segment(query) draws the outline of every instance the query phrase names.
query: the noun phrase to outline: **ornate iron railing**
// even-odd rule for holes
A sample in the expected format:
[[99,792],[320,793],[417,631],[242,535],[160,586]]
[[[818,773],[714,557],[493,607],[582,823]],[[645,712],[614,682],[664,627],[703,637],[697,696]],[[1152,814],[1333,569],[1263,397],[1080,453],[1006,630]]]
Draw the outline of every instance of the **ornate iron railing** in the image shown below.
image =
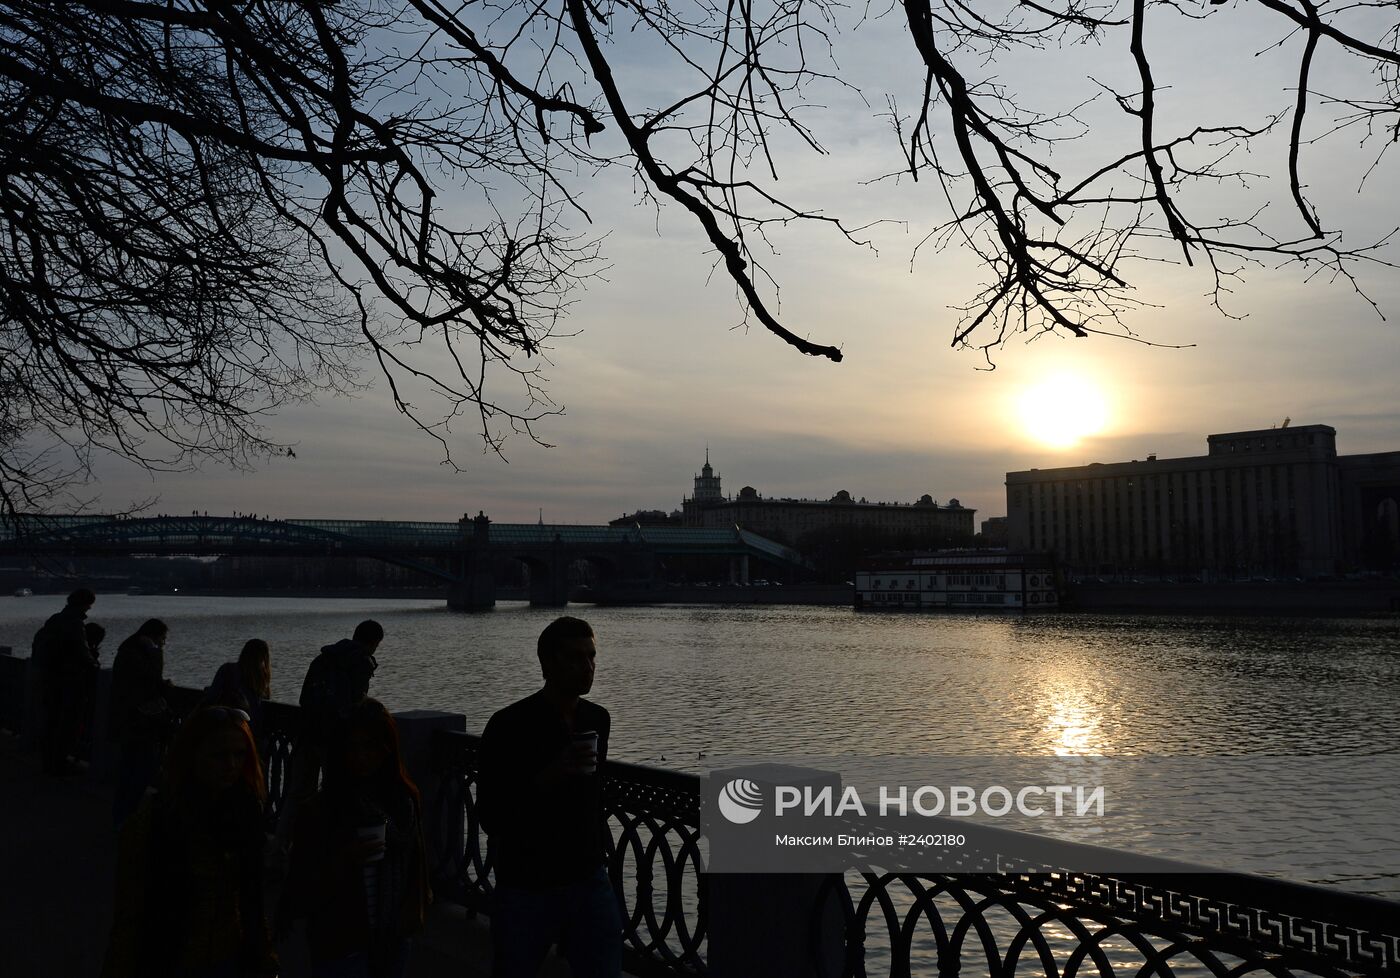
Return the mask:
[[[1047,872],[1043,863],[1023,866],[1015,832],[998,832],[999,852],[969,853],[955,875],[853,872],[826,879],[812,908],[816,972],[824,978],[916,975],[1057,978],[1235,978],[1257,972],[1278,977],[1400,976],[1400,903],[1325,888],[1238,874],[1122,875]],[[699,778],[613,763],[606,771],[608,813],[613,830],[610,871],[627,916],[628,970],[638,974],[705,974],[707,897],[698,833]],[[438,866],[448,893],[474,910],[488,911],[492,884],[490,850],[475,813],[478,738],[462,734],[438,734],[434,768],[444,774],[441,815],[462,819],[461,843],[438,851]]]
[[[869,871],[879,858],[864,852],[871,864],[825,880],[812,910],[819,929],[841,928],[844,951],[840,964],[817,969],[822,978],[865,978],[872,975],[956,974],[970,967],[993,978],[1010,978],[1019,972],[1056,978],[1136,976],[1140,978],[1229,978],[1259,972],[1282,978],[1307,975],[1335,978],[1344,975],[1400,976],[1400,902],[1246,874],[1213,872],[1196,866],[1035,837],[981,826],[977,844],[937,854],[944,872],[932,874]],[[1114,864],[1135,866],[1131,872],[1075,872],[1061,867]],[[930,826],[956,831],[953,819],[931,819]]]
[[295,741],[300,729],[300,706],[269,700],[263,704],[259,724],[259,748],[262,758],[267,786],[267,820],[270,832],[274,829],[283,809],[291,771],[291,759]]
[[[1280,978],[1364,976],[1400,978],[1400,903],[1331,889],[1237,874],[1090,874],[1055,871],[1042,861],[1023,863],[1015,833],[998,832],[995,851],[964,852],[959,864],[943,874],[855,871],[825,878],[812,909],[816,971],[822,978],[915,975],[1062,978],[1239,978],[1257,973]],[[604,768],[606,806],[611,832],[607,864],[625,917],[626,967],[635,976],[706,974],[709,907],[699,833],[700,780],[696,776],[612,762]],[[492,888],[491,853],[475,812],[478,738],[458,733],[435,734],[432,766],[440,776],[435,824],[461,826],[461,833],[443,832],[433,840],[437,892],[478,912],[489,912]],[[267,703],[262,724],[271,823],[281,814],[299,710],[290,704]],[[0,658],[0,718],[13,729],[22,719],[27,662]],[[192,708],[201,691],[175,688],[170,698],[178,711]]]
[[[609,872],[624,916],[624,964],[630,975],[703,975],[707,913],[699,839],[699,777],[623,763],[610,762],[604,766],[604,803],[611,830],[607,854]],[[441,826],[455,816],[462,826],[461,843],[436,840],[435,865],[440,887],[474,912],[489,913],[493,885],[490,848],[476,813],[479,738],[467,734],[439,732],[434,739],[434,767],[443,776],[438,805]]]
[[1323,888],[1230,874],[1125,878],[1080,874],[994,874],[922,875],[869,873],[829,878],[818,904],[829,916],[833,905],[844,922],[844,959],[835,967],[817,968],[821,978],[971,973],[999,978],[1023,974],[1070,978],[1087,973],[1091,978],[1204,976],[1227,978],[1258,973],[1283,978],[1295,976],[1396,975],[1399,958],[1400,904]]

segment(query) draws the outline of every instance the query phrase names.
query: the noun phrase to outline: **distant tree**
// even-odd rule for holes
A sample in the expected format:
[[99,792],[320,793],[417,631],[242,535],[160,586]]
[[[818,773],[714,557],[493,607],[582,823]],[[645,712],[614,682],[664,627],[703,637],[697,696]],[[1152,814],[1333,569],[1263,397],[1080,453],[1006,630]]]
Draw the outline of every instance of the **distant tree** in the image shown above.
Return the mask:
[[[95,446],[161,469],[213,457],[244,464],[284,449],[260,422],[277,404],[358,386],[357,359],[367,355],[386,379],[399,409],[450,453],[452,426],[466,413],[491,451],[556,410],[537,373],[574,290],[599,268],[597,244],[571,230],[592,220],[580,192],[602,166],[628,166],[644,199],[683,211],[698,226],[749,318],[804,353],[840,361],[841,350],[781,321],[764,258],[769,234],[796,222],[818,222],[857,242],[830,200],[790,201],[776,186],[792,148],[822,151],[821,92],[843,84],[838,59],[859,18],[894,19],[922,70],[866,102],[885,106],[903,160],[891,168],[940,186],[949,209],[928,235],[933,245],[969,248],[986,272],[950,322],[953,345],[989,352],[1017,333],[1131,334],[1133,261],[1171,258],[1202,264],[1218,301],[1249,266],[1272,261],[1362,285],[1355,270],[1387,259],[1379,240],[1348,245],[1310,202],[1306,149],[1339,131],[1383,151],[1400,137],[1400,21],[1390,0],[1132,0],[1047,4],[1026,0],[902,0],[884,12],[814,0],[714,4],[699,0],[558,0],[537,4],[421,0],[0,0],[0,380],[18,436],[4,449],[0,504],[15,508],[62,473],[80,477]],[[1159,28],[1169,22],[1206,33],[1227,11],[1250,18],[1256,37],[1296,52],[1296,85],[1278,116],[1235,120],[1230,97],[1184,121],[1165,121],[1170,82],[1153,67]],[[1117,57],[1135,81],[1098,87],[1128,125],[1110,127],[1075,104],[1036,109],[1041,93],[1010,88],[1003,69],[1042,49],[1082,44],[1077,70],[1092,81]],[[23,455],[24,439],[72,448],[72,464]],[[1315,62],[1322,55],[1344,90],[1317,89]],[[1274,147],[1274,164],[1233,162],[1253,146]],[[1218,183],[1250,188],[1234,203],[1208,191]],[[1073,141],[1072,161],[1051,154]],[[1263,208],[1285,201],[1289,219]]]

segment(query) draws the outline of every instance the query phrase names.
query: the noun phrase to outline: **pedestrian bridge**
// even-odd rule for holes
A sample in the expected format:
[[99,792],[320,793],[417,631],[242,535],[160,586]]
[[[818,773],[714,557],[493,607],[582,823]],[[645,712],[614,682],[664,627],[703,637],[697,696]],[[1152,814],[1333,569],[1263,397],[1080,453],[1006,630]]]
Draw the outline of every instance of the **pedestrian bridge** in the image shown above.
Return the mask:
[[656,581],[660,560],[677,557],[728,557],[731,580],[746,582],[753,559],[790,573],[808,566],[798,551],[738,527],[706,528],[493,523],[481,513],[453,522],[354,520],[284,520],[196,515],[133,518],[108,515],[28,516],[0,520],[0,555],[97,556],[124,555],[177,556],[257,555],[373,558],[420,572],[447,584],[450,606],[467,610],[487,609],[495,603],[495,571],[503,560],[517,560],[529,567],[531,603],[546,605],[567,604],[570,566],[577,560],[589,561],[604,582],[646,583]]

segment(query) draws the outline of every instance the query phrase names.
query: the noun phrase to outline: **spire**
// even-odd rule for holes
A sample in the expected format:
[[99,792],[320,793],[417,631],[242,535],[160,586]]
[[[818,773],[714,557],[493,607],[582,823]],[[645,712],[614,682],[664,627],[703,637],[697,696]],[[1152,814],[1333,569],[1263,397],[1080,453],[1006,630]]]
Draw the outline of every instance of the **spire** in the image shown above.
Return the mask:
[[716,475],[710,461],[708,441],[705,447],[705,462],[699,475],[694,478],[694,499],[699,501],[708,502],[718,501],[722,497],[720,477]]

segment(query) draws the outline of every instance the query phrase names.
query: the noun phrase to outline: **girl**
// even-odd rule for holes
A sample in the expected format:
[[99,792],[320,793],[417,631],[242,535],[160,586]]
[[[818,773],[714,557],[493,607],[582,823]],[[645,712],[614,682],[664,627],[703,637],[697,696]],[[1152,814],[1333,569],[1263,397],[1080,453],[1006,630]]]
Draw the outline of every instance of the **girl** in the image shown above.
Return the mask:
[[397,729],[389,712],[378,702],[368,698],[352,711],[346,737],[328,744],[323,786],[297,813],[287,880],[277,914],[279,936],[287,932],[294,920],[305,917],[314,978],[402,978],[406,975],[410,937],[421,930],[430,895],[422,835],[420,794],[404,768]]
[[240,710],[249,715],[251,728],[261,757],[266,758],[266,734],[262,717],[263,705],[270,697],[270,650],[267,641],[257,638],[246,641],[236,662],[225,663],[219,667],[211,684],[206,689],[200,705],[220,705]]
[[276,975],[277,965],[264,916],[262,874],[264,780],[245,713],[219,706],[196,711],[181,727],[168,755],[159,793],[145,800],[123,828],[119,848],[115,915],[103,978],[241,978],[246,975]]

